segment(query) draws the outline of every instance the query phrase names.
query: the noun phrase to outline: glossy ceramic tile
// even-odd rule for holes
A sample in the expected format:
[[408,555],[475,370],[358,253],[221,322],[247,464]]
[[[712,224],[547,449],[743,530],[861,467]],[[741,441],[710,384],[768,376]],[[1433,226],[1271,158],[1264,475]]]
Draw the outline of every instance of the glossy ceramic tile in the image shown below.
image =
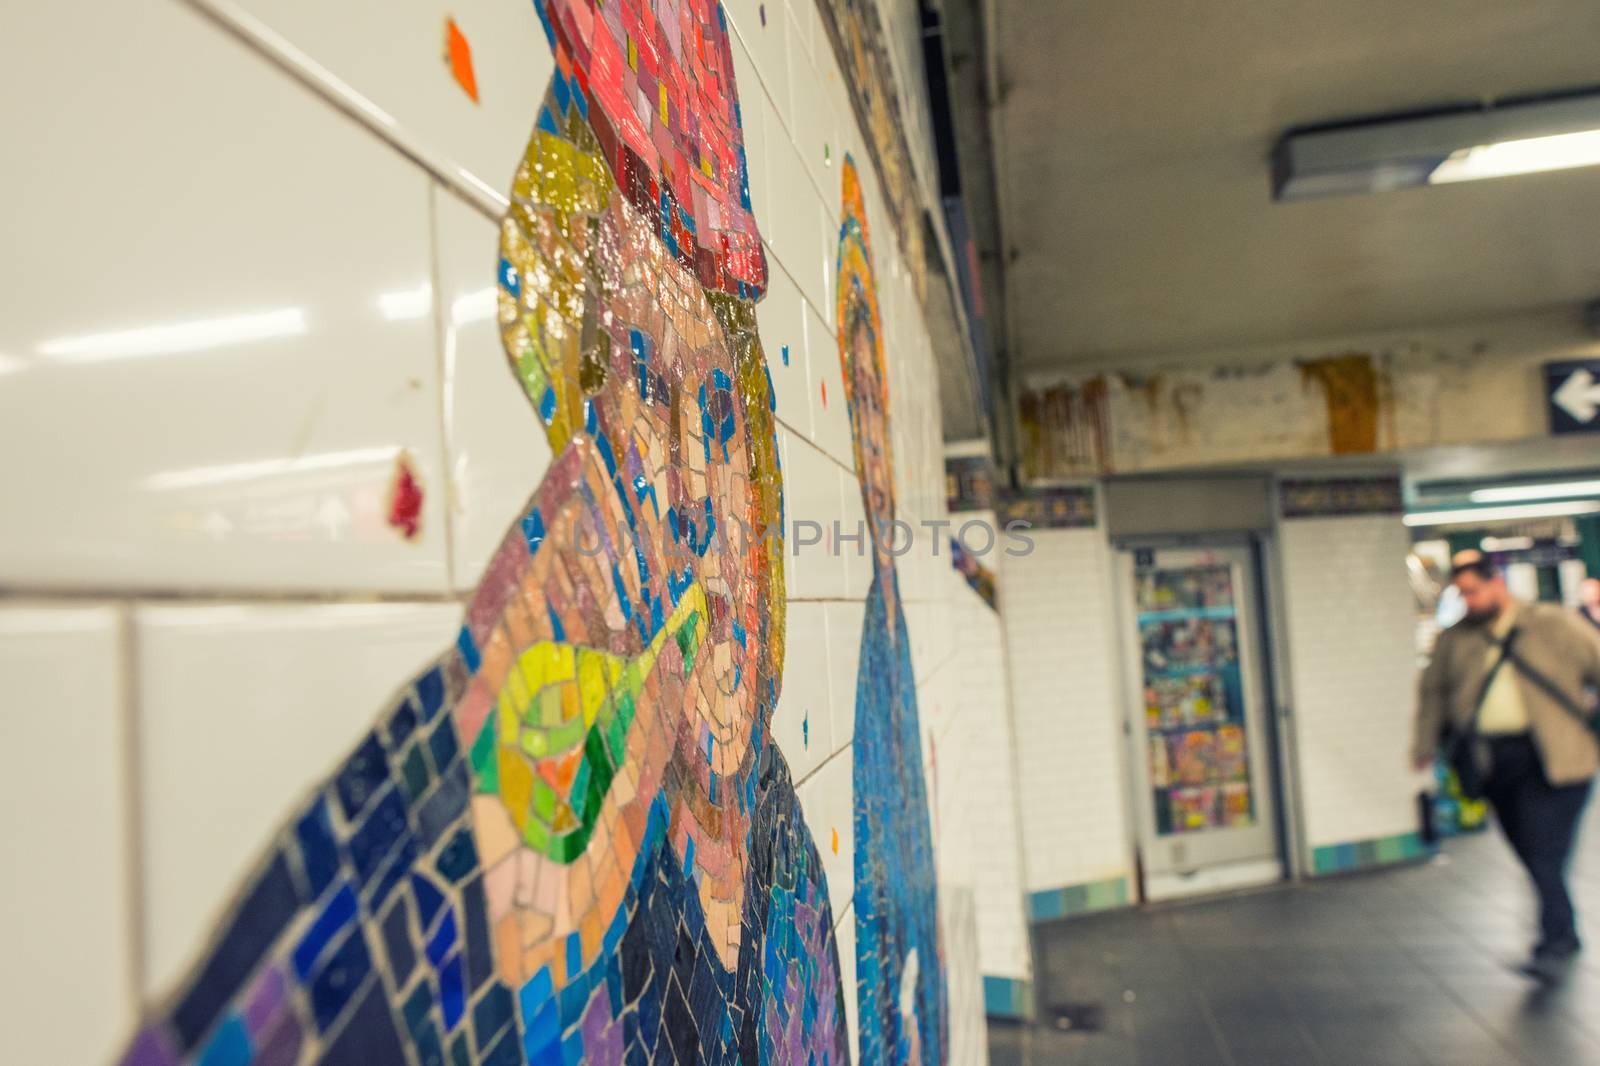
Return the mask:
[[[787,113],[791,93],[785,56],[790,45],[787,32],[788,25],[782,0],[729,0],[723,7],[733,25],[736,37],[743,44],[757,71],[766,93],[782,113]],[[752,94],[741,86],[743,100],[752,102]]]
[[776,414],[781,423],[808,440],[813,437],[813,410],[816,405],[811,383],[807,328],[807,308],[792,280],[781,266],[774,264],[770,270],[768,291],[757,309],[758,323],[776,398]]
[[[837,334],[817,312],[808,310],[807,335],[812,362],[811,385],[814,407],[814,440],[818,446],[847,468],[854,469],[854,453],[849,412],[839,354]],[[890,396],[890,419],[897,417],[898,396]]]
[[126,889],[130,867],[125,817],[128,785],[123,758],[125,737],[118,614],[111,607],[0,607],[0,676],[6,680],[5,710],[0,715],[0,743],[10,755],[0,786],[0,848],[6,857],[0,900],[7,921],[0,946],[6,960],[0,986],[7,1008],[5,1059],[17,1063],[99,1063],[111,1058],[137,1014],[132,975],[132,905]]
[[[830,644],[826,616],[827,604],[800,602],[788,606],[785,662],[797,664],[797,669],[785,669],[782,689],[773,718],[773,734],[788,761],[794,780],[805,780],[824,759],[835,751],[832,670],[829,657]],[[820,831],[813,824],[813,835]]]
[[[748,190],[753,214],[759,220],[768,218],[772,206],[768,197],[766,140],[769,135],[767,116],[771,106],[766,90],[748,50],[738,34],[734,32],[729,38],[736,83],[740,91],[740,113],[744,144]],[[774,135],[786,136],[785,132],[778,128]]]
[[801,803],[821,855],[831,900],[843,901],[852,899],[854,880],[854,817],[852,809],[852,752],[846,748],[822,764],[800,787]]
[[247,872],[264,839],[375,721],[399,683],[455,639],[461,611],[452,605],[352,604],[348,605],[146,606],[136,612],[142,810],[144,819],[145,991],[148,997],[162,994],[192,957]]
[[549,465],[553,455],[541,419],[518,382],[501,343],[496,313],[498,228],[448,190],[434,186],[434,209],[444,338],[442,356],[446,452],[450,474],[449,510],[452,520],[453,575],[457,590],[474,589],[490,558],[512,526],[527,512],[528,499]]
[[785,505],[787,519],[786,568],[790,600],[843,598],[848,592],[848,572],[835,540],[835,523],[842,528],[844,520],[837,464],[803,439],[780,429],[786,490]]
[[[396,130],[411,146],[491,196],[504,197],[532,124],[533,114],[555,66],[534,4],[476,0],[455,0],[449,5],[396,5],[379,0],[345,0],[334,10],[316,0],[199,0],[222,12],[244,12],[243,24],[267,38],[278,37],[302,54],[306,68],[326,70],[369,103],[368,118],[379,126]],[[450,25],[457,33],[452,52]]]
[[[29,166],[14,168],[8,191],[28,209],[8,212],[0,223],[9,311],[0,327],[0,451],[25,459],[0,467],[0,581],[13,585],[442,591],[446,584],[426,179],[401,157],[194,11],[179,3],[137,0],[97,11],[90,34],[72,8],[44,5],[7,14],[13,38],[31,41],[1,73],[0,122],[30,148]],[[41,85],[51,85],[50,108],[36,106]],[[395,523],[396,499],[411,506]]]
[[[855,918],[853,907],[845,912],[838,928],[838,941],[841,963],[842,980],[847,991],[856,988],[856,951]],[[854,1055],[859,1047],[859,1008],[856,996],[847,992],[845,999],[847,1031],[849,1035],[849,1045]]]
[[829,638],[830,686],[832,695],[834,744],[840,749],[853,740],[856,697],[864,608],[861,602],[836,602],[825,604]]
[[[804,167],[823,202],[829,218],[837,218],[837,208],[831,204],[839,178],[838,134],[836,121],[825,88],[827,78],[838,79],[836,68],[832,62],[814,63],[808,50],[801,47],[790,47],[788,54],[788,67],[791,86],[805,86],[792,94],[787,115],[787,126]],[[787,32],[792,40],[804,39],[804,35],[794,14],[787,13]]]
[[774,129],[784,126],[775,107],[763,100],[763,121],[767,130],[766,145],[767,187],[769,202],[782,207],[762,220],[762,231],[770,256],[782,264],[813,308],[820,310],[835,295],[826,285],[825,262],[835,255],[837,234],[824,223],[822,196],[808,174],[798,151],[788,136],[775,136]]

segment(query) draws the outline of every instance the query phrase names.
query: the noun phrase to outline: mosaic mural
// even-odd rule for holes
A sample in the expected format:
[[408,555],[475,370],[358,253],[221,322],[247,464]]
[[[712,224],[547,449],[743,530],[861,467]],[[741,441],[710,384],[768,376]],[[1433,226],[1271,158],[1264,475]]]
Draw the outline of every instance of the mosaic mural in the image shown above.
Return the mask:
[[[201,959],[125,1053],[128,1066],[348,1063],[435,1066],[724,1062],[838,1064],[849,1060],[835,925],[819,858],[769,726],[784,663],[782,492],[773,423],[773,396],[753,313],[767,270],[751,207],[727,28],[715,0],[541,0],[536,5],[557,62],[500,231],[499,320],[505,349],[557,456],[472,597],[457,644],[406,686],[329,781],[303,802],[273,841]],[[919,1036],[897,1024],[888,1038],[938,1058],[937,957],[927,899],[898,896],[906,870],[931,877],[926,819],[914,844],[896,844],[879,812],[864,821],[889,858],[872,885],[863,942],[872,945],[873,1017],[897,1003],[892,985],[912,973]],[[898,653],[903,670],[876,699],[867,747],[878,775],[917,734],[908,663],[898,605],[880,595],[862,665]],[[860,380],[882,392],[877,363]]]
[[944,1063],[948,1041],[946,999],[939,929],[934,860],[914,675],[891,543],[895,506],[893,465],[883,341],[866,216],[854,161],[847,156],[843,169],[842,221],[836,278],[840,355],[853,436],[855,465],[873,546],[873,578],[867,594],[856,694],[853,771],[857,972],[861,1063]]

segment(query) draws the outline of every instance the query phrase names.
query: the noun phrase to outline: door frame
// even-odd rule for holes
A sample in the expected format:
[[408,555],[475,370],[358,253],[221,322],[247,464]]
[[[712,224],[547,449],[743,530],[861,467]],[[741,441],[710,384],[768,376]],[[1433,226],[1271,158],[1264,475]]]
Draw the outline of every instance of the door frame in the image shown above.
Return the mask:
[[[1253,621],[1256,647],[1252,665],[1260,710],[1258,726],[1265,731],[1257,750],[1264,752],[1271,811],[1269,822],[1281,880],[1298,879],[1303,873],[1298,782],[1293,771],[1292,720],[1284,688],[1287,677],[1279,560],[1275,539],[1268,533],[1254,531],[1222,531],[1205,534],[1139,535],[1108,538],[1111,557],[1113,613],[1121,662],[1116,672],[1116,686],[1120,696],[1121,752],[1126,838],[1139,902],[1152,902],[1142,833],[1150,798],[1140,794],[1145,771],[1133,760],[1149,758],[1138,741],[1144,734],[1133,717],[1142,711],[1142,685],[1133,692],[1131,664],[1140,651],[1129,644],[1137,630],[1131,587],[1123,575],[1127,561],[1122,556],[1140,549],[1167,550],[1245,549],[1247,556],[1242,562],[1246,580],[1255,586],[1247,606]],[[1223,881],[1194,893],[1198,895],[1212,887],[1221,892],[1235,886]]]

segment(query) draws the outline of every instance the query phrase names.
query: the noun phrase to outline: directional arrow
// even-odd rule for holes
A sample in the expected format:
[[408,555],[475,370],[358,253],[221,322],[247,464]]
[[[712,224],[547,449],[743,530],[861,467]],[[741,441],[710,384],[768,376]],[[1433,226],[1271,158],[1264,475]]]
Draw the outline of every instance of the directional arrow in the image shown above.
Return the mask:
[[1600,409],[1600,384],[1588,369],[1581,368],[1574,371],[1553,394],[1552,400],[1579,423],[1587,424],[1594,420]]

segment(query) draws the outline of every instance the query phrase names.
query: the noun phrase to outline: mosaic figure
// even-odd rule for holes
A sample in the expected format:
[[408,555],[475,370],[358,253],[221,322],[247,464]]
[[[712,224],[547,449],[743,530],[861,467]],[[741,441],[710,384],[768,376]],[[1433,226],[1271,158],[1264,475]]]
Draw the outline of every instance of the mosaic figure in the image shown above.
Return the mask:
[[844,191],[837,277],[837,303],[841,362],[853,432],[855,464],[873,547],[873,579],[867,595],[856,696],[853,772],[858,1003],[860,1024],[860,1062],[865,1066],[887,1063],[943,1064],[948,1040],[932,839],[913,668],[893,557],[891,523],[895,518],[894,480],[882,336],[865,210],[854,161],[847,157],[843,170]]
[[849,1061],[834,926],[820,859],[769,728],[784,660],[781,492],[769,380],[753,314],[767,268],[752,214],[726,24],[715,0],[538,0],[556,63],[500,234],[499,319],[505,349],[557,456],[473,595],[456,645],[406,687],[334,776],[302,804],[275,840],[198,965],[127,1051],[129,1066],[344,1063],[455,1066],[717,1062],[839,1064]]

